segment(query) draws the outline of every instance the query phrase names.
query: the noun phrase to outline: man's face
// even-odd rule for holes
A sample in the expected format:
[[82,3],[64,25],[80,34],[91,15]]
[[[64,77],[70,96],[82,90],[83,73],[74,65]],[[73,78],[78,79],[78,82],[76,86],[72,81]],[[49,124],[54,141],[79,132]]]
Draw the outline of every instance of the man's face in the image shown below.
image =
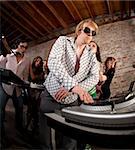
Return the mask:
[[22,41],[18,46],[18,48],[17,48],[20,52],[25,53],[26,50],[28,46],[27,42],[22,43]]
[[82,39],[84,44],[88,44],[92,41],[93,35],[94,37],[96,33],[95,28],[91,23],[87,22],[88,23],[84,23],[83,28],[81,31],[80,35]]

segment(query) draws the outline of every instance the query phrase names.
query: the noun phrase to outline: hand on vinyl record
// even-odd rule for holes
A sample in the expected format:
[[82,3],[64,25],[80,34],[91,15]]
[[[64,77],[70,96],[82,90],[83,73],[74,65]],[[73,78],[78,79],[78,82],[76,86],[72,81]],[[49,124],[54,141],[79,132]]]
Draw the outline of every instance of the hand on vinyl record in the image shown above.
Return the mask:
[[93,99],[90,94],[78,85],[76,85],[72,90],[72,92],[78,94],[80,98],[80,100],[84,102],[85,103],[90,104],[88,103],[93,103],[94,102]]
[[68,96],[69,93],[68,90],[63,87],[61,87],[57,93],[56,92],[55,97],[57,101],[61,101],[63,99],[67,96]]

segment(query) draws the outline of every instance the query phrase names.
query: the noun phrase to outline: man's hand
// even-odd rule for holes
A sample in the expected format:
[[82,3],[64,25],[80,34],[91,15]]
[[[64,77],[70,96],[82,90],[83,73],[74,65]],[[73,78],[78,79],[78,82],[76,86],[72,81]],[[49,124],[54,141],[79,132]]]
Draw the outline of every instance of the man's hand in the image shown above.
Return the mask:
[[93,100],[93,99],[88,92],[83,89],[78,85],[76,86],[72,89],[72,92],[78,94],[80,98],[81,101],[84,101],[84,103],[88,103],[87,104],[95,102]]
[[68,96],[69,93],[68,90],[67,90],[63,87],[61,87],[57,93],[56,92],[55,97],[57,101],[61,101],[63,99],[67,96]]

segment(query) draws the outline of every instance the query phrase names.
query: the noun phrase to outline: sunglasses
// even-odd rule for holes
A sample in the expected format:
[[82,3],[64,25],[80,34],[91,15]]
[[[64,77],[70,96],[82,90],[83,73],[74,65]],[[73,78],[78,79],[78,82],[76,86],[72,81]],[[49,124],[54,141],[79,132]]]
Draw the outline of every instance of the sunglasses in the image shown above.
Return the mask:
[[89,36],[95,36],[96,35],[96,31],[94,31],[87,27],[86,26],[83,30],[83,32],[87,34]]
[[22,45],[19,46],[22,48],[28,49],[27,48],[29,47]]

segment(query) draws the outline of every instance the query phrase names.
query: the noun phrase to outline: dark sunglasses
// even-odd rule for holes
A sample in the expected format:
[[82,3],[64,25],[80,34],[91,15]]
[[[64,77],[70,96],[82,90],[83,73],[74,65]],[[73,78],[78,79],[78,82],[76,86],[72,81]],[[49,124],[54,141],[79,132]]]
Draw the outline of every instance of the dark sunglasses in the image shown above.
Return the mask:
[[28,49],[27,48],[29,47],[22,45],[19,46],[22,48]]
[[94,31],[87,27],[86,27],[83,29],[84,33],[85,33],[89,36],[95,36],[96,35],[96,31]]

